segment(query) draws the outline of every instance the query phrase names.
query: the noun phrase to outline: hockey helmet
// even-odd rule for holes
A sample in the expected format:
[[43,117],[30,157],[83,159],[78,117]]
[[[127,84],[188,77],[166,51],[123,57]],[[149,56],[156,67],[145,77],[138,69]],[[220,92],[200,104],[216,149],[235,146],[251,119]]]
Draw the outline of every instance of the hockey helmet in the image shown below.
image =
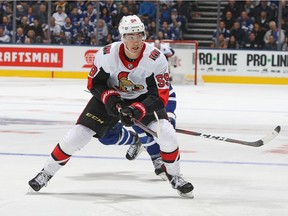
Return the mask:
[[143,37],[142,40],[145,40],[146,38],[145,27],[143,23],[140,18],[136,15],[131,15],[127,16],[123,16],[121,20],[120,21],[118,29],[120,34],[121,34],[121,39],[123,39],[124,34],[138,33],[143,33]]

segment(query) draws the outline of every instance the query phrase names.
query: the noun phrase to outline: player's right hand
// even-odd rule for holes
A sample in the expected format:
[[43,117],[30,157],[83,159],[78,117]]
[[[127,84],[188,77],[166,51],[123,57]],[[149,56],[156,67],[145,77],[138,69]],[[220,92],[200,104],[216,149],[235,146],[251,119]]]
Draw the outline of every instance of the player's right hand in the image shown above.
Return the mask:
[[122,99],[117,91],[113,90],[110,89],[102,93],[101,98],[102,102],[104,103],[107,114],[111,116],[118,117],[119,115],[118,107],[121,107],[124,103],[123,99]]

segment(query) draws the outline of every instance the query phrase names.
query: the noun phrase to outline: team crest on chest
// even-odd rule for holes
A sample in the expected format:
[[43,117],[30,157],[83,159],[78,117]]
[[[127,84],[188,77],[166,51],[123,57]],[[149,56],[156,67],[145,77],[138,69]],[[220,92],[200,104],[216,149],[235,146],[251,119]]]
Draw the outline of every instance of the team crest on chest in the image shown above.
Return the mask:
[[128,78],[129,72],[120,72],[118,75],[118,81],[119,85],[115,87],[119,90],[123,92],[128,92],[137,91],[143,89],[144,89],[144,87],[143,85],[135,84],[130,80]]

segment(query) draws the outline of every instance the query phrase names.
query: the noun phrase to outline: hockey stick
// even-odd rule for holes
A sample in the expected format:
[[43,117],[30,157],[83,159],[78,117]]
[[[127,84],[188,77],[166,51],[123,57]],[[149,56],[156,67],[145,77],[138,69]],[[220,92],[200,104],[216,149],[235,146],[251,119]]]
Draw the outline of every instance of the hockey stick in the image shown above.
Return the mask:
[[[249,146],[255,147],[259,147],[265,144],[266,144],[276,137],[280,132],[281,128],[280,126],[277,126],[272,132],[268,134],[264,137],[263,138],[256,141],[251,141],[253,142],[248,141],[238,140],[230,138],[220,136],[216,136],[208,134],[202,133],[186,130],[175,128],[177,129],[175,129],[177,133],[188,134],[188,135],[199,136],[205,138],[213,139],[215,140],[222,141],[239,144]],[[152,130],[145,125],[135,119],[133,119],[134,124],[153,136],[158,137],[156,132]]]
[[276,137],[279,133],[281,129],[280,125],[279,127],[278,125],[272,132],[268,134],[264,137],[263,138],[253,142],[246,141],[233,139],[225,137],[211,135],[209,134],[202,133],[186,130],[180,129],[176,129],[176,132],[189,135],[198,136],[211,139],[228,142],[235,143],[243,145],[255,147],[259,147],[267,143]]

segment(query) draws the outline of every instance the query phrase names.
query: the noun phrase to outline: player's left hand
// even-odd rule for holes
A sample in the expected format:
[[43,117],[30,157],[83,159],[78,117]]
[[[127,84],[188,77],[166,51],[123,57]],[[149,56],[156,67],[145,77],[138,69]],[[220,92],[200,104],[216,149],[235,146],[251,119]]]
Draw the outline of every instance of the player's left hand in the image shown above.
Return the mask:
[[128,106],[123,108],[122,108],[120,112],[119,113],[119,117],[121,121],[122,124],[126,126],[130,126],[134,125],[133,119],[140,120],[142,117],[142,112],[141,114],[140,110],[133,106]]

